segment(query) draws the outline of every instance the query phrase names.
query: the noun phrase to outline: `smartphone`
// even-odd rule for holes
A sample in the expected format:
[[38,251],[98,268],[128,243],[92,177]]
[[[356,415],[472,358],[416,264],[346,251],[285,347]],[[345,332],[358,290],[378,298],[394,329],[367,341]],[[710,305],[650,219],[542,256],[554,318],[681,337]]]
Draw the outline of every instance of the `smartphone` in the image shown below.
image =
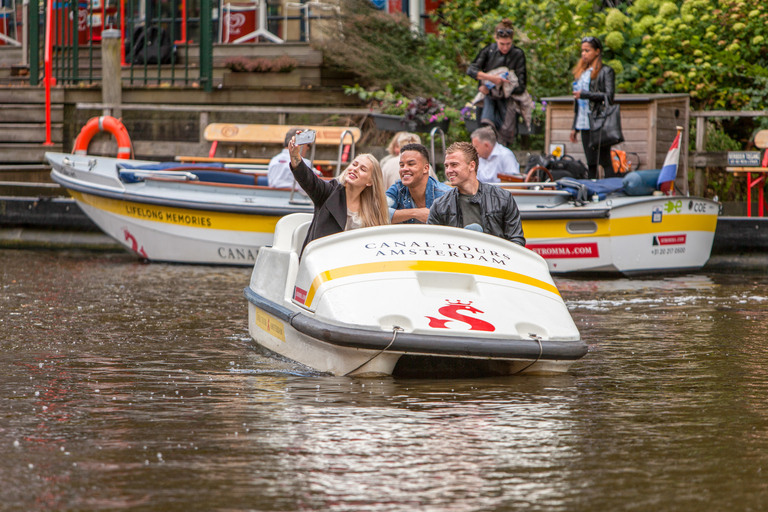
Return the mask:
[[295,135],[295,145],[301,145],[310,144],[315,142],[316,134],[316,130],[308,130]]

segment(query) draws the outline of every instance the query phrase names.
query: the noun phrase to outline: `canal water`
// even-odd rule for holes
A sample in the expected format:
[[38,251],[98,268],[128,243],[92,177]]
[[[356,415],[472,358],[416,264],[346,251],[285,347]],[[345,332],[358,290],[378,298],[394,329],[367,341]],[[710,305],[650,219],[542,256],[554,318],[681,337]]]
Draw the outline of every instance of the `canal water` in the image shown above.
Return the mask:
[[709,274],[647,279],[556,279],[591,352],[565,375],[459,380],[350,379],[319,374],[292,362],[270,358],[255,349],[247,334],[247,308],[241,292],[248,282],[250,269],[140,263],[128,255],[3,250],[0,255],[0,510],[283,511],[397,511],[762,510],[768,509],[768,276]]

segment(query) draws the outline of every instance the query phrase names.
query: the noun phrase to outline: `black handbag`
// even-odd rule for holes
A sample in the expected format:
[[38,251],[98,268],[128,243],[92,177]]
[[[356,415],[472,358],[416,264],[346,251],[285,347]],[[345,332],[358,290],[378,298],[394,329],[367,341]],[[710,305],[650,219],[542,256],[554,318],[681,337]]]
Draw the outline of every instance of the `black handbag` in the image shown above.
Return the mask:
[[590,127],[590,149],[607,148],[624,141],[621,125],[620,105],[616,104],[609,104],[606,96],[604,101],[604,105],[602,109],[594,109],[589,113]]

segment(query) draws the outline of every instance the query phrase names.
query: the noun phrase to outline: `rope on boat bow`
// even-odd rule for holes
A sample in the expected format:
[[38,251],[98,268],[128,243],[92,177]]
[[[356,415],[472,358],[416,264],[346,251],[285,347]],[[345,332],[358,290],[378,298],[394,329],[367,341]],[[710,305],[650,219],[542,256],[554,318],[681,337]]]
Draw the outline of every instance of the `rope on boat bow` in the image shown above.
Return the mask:
[[405,331],[402,327],[395,325],[393,327],[393,336],[390,342],[386,347],[375,354],[370,358],[352,370],[343,375],[348,376],[361,368],[367,364],[387,350],[392,346],[395,341],[398,332]]
[[541,357],[543,353],[543,347],[541,341],[541,337],[534,333],[529,333],[529,337],[530,337],[538,343],[539,349],[539,353],[535,360],[512,375],[516,375],[521,373],[529,368],[535,364]]

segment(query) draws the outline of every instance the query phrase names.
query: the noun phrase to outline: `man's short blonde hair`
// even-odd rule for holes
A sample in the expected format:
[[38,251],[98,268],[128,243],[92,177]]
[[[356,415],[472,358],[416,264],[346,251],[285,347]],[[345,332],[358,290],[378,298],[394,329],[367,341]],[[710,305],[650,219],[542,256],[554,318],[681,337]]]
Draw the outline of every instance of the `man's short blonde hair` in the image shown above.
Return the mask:
[[457,152],[463,153],[466,162],[468,163],[475,162],[475,170],[477,171],[479,164],[479,157],[477,151],[471,143],[467,142],[455,142],[449,146],[445,152],[446,155]]

